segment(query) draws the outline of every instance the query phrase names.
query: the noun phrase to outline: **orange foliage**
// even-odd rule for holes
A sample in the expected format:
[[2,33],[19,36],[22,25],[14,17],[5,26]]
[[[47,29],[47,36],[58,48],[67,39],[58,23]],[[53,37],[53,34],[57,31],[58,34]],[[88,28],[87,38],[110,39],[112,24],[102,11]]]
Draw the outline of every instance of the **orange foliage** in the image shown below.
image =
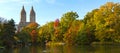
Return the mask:
[[37,31],[36,30],[32,30],[31,34],[32,42],[35,42],[37,37]]
[[38,24],[34,22],[32,22],[28,25],[26,26],[30,28],[33,27],[37,28],[38,26]]
[[54,28],[58,27],[59,23],[59,19],[56,19],[54,23]]

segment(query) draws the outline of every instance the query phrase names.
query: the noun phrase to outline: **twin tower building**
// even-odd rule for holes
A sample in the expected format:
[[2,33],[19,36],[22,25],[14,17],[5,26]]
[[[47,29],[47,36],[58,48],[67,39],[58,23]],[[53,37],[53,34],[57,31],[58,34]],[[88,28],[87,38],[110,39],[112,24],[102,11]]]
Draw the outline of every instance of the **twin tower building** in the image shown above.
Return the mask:
[[18,25],[18,30],[20,30],[25,26],[26,26],[31,23],[34,22],[36,23],[36,16],[35,12],[33,8],[33,5],[30,12],[30,22],[27,22],[26,19],[27,19],[26,16],[26,12],[24,7],[23,5],[20,15],[20,21]]

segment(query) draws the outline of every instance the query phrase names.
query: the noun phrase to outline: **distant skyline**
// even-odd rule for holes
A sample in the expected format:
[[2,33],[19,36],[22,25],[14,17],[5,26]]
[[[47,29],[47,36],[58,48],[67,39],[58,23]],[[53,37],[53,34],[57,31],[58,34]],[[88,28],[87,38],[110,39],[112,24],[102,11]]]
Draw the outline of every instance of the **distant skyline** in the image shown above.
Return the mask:
[[0,17],[2,17],[8,20],[10,19],[14,19],[17,25],[20,21],[20,13],[23,5],[24,5],[27,15],[27,21],[29,21],[29,17],[31,8],[33,6],[36,13],[36,22],[40,24],[41,25],[48,23],[46,22],[55,21],[56,19],[60,19],[64,13],[71,11],[77,12],[79,16],[78,20],[79,19],[83,19],[86,14],[92,10],[98,8],[102,5],[103,5],[107,2],[109,2],[120,3],[120,1],[118,0],[0,0]]

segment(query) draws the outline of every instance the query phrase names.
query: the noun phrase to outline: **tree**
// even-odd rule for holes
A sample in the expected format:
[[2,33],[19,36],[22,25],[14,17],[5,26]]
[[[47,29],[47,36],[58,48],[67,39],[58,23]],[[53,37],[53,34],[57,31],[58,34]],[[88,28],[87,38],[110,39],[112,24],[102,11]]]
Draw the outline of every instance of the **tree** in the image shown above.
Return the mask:
[[66,36],[65,33],[67,33],[68,29],[70,29],[71,25],[72,27],[72,22],[78,18],[79,17],[77,13],[75,12],[71,12],[73,11],[69,12],[68,12],[62,15],[64,16],[61,17],[60,24],[60,30],[59,28],[60,32],[60,36],[61,35],[65,37]]
[[37,41],[37,37],[38,33],[37,30],[38,24],[34,22],[30,23],[27,27],[26,25],[26,28],[29,28],[29,34],[31,35],[32,43],[36,43]]
[[78,33],[77,37],[76,35],[75,43],[78,44],[84,44],[82,45],[86,44],[89,45],[90,44],[94,41],[95,41],[94,31],[93,30],[92,32],[93,28],[89,28],[85,23],[81,23]]
[[26,28],[30,28],[31,30],[38,29],[36,28],[40,25],[36,24],[38,23],[32,22],[26,26]]
[[13,45],[14,41],[15,41],[13,37],[14,37],[16,28],[15,29],[15,24],[13,19],[12,19],[10,20],[9,20],[3,24],[3,28],[2,33],[3,33],[1,39],[3,42],[4,46],[8,47],[12,47],[10,46]]
[[60,23],[59,19],[56,19],[54,23],[54,32],[53,41],[58,42],[62,42],[63,40],[63,35],[61,34],[60,27]]
[[42,26],[38,29],[38,42],[45,44],[46,43],[53,40],[54,38],[53,39],[54,35],[54,22],[50,22]]
[[78,20],[74,20],[71,24],[71,26],[68,30],[64,35],[64,40],[67,44],[72,45],[77,43],[75,42],[76,40],[77,35],[78,36],[79,29],[82,24],[82,21]]
[[39,25],[37,23],[33,22],[30,23],[26,26],[22,28],[22,29],[17,35],[18,39],[19,37],[20,43],[21,41],[23,45],[25,45],[29,43],[29,42],[35,44],[37,43],[38,30],[39,29],[37,29]]
[[88,38],[89,42],[97,41],[99,40],[95,38],[95,34],[96,30],[95,32],[96,27],[95,23],[96,24],[95,20],[96,21],[95,15],[98,11],[100,9],[95,9],[93,10],[92,11],[87,13],[84,18],[83,20],[84,24],[84,27],[82,31],[83,31],[83,35],[85,33]]
[[[94,18],[88,20],[91,20],[87,22],[92,23],[93,24],[90,24],[86,23],[88,24],[88,28],[89,26],[90,25],[95,27],[95,33],[94,33],[97,39],[101,41],[101,42],[104,41],[109,41],[120,42],[120,40],[118,39],[120,39],[118,34],[120,33],[118,32],[119,30],[118,26],[120,26],[118,21],[120,20],[119,16],[120,17],[119,15],[120,13],[119,11],[120,7],[119,8],[120,4],[119,3],[107,2],[107,3],[103,5],[96,11],[94,11],[96,12],[92,14],[95,16],[91,16]],[[118,38],[115,38],[116,37]]]
[[3,33],[3,29],[4,31],[3,24],[5,23],[5,19],[4,19],[0,17],[0,47],[3,43],[2,39]]
[[69,12],[68,12],[64,14],[63,15],[61,18],[60,23],[62,30],[62,34],[64,34],[71,25],[71,23],[79,17],[77,13],[75,12],[71,12],[73,11]]
[[20,45],[21,43],[24,47],[27,43],[28,45],[28,42],[31,42],[31,38],[29,33],[24,30],[22,30],[22,31],[16,34],[19,40],[20,41],[18,41]]

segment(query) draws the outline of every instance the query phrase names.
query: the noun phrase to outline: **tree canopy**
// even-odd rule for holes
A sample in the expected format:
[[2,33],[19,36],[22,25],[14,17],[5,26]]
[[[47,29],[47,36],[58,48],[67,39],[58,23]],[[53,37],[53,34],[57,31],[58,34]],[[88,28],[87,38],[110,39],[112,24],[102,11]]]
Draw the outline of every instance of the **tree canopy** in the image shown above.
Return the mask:
[[30,42],[34,43],[38,43],[45,44],[51,42],[63,42],[70,45],[83,44],[91,44],[93,42],[115,42],[120,43],[120,12],[120,3],[107,2],[107,3],[103,5],[96,9],[94,9],[90,12],[87,13],[84,17],[84,19],[76,19],[80,17],[79,16],[77,13],[78,12],[72,12],[74,11],[67,12],[62,15],[60,19],[57,19],[54,21],[47,22],[47,23],[41,26],[40,26],[36,23],[31,23],[23,28],[19,33],[15,34],[15,26],[14,21],[13,19],[6,21],[5,19],[1,18],[0,19],[0,45],[4,44],[3,43],[7,45],[7,43],[13,43],[10,41],[14,41],[14,34],[16,38],[17,36],[19,40],[25,44]]

